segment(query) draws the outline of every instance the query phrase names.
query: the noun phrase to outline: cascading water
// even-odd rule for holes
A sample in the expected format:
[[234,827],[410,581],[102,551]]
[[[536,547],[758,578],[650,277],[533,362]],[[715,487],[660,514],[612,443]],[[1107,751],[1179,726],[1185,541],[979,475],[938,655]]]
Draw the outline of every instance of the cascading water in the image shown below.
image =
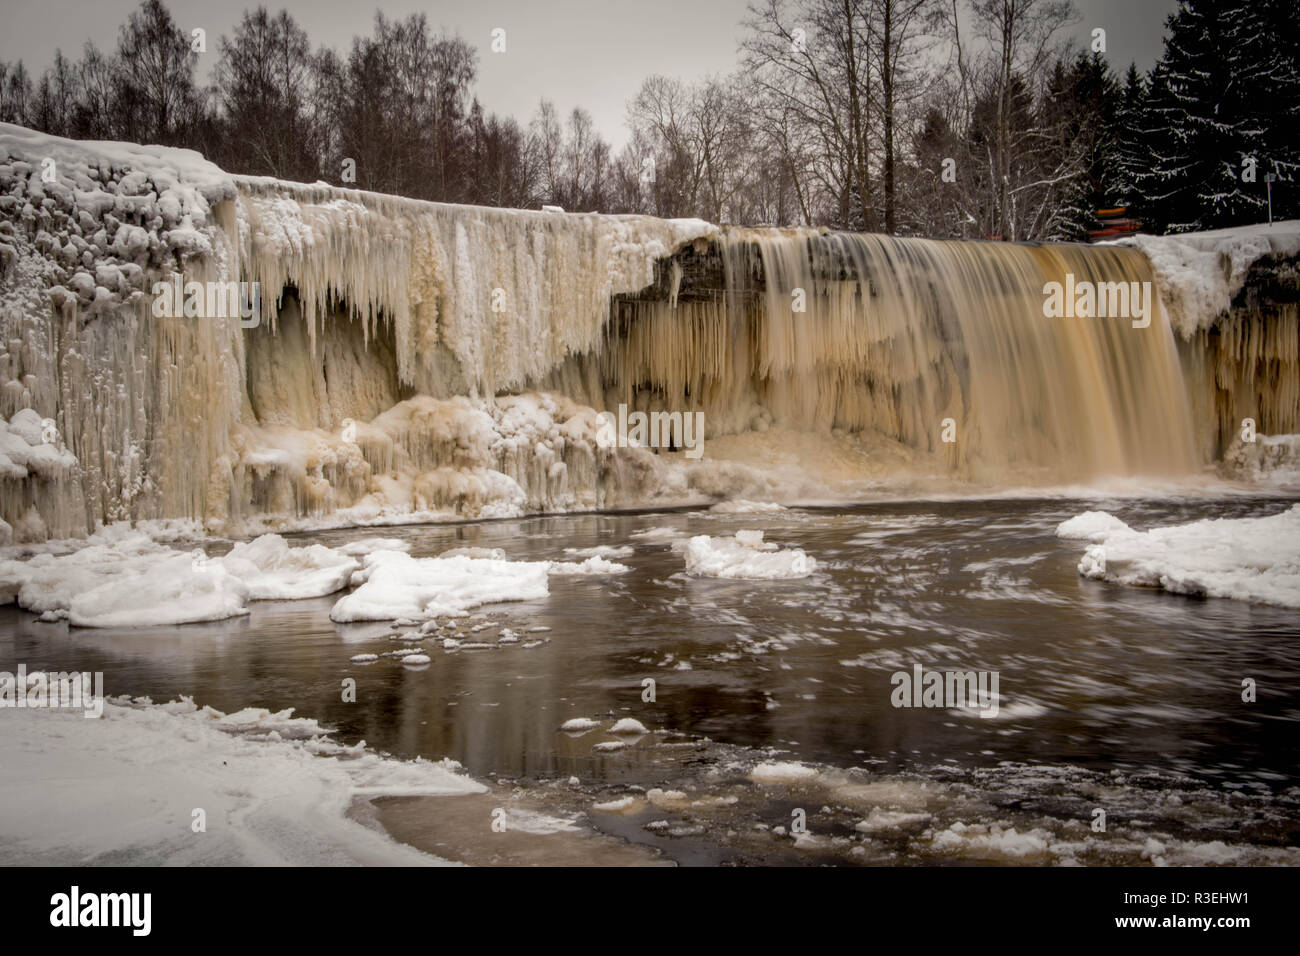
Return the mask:
[[[732,496],[823,497],[861,493],[861,483],[907,476],[1004,486],[1085,481],[1106,476],[1190,476],[1223,453],[1238,419],[1251,414],[1268,431],[1300,431],[1300,381],[1294,301],[1274,309],[1229,307],[1232,296],[1189,302],[1158,268],[1163,249],[918,240],[800,230],[719,230],[705,223],[441,205],[325,187],[230,177],[188,152],[112,144],[81,144],[0,126],[0,248],[4,269],[3,436],[0,514],[20,540],[77,534],[105,520],[183,517],[233,532],[249,522],[288,526],[307,518],[368,521],[617,507]],[[705,413],[705,459],[600,445],[597,412],[618,408]],[[254,325],[235,316],[158,318],[150,309],[155,281],[258,282],[262,296]],[[1153,292],[1144,319],[1047,317],[1046,287],[1148,282]],[[42,179],[43,158],[56,159],[55,180]],[[1267,248],[1252,254],[1291,257],[1296,249]]]
[[637,300],[596,363],[606,402],[637,402],[639,392],[667,405],[698,404],[720,432],[748,430],[756,418],[799,429],[840,429],[884,436],[922,453],[944,451],[942,421],[953,419],[952,443],[943,460],[964,475],[1023,482],[1028,467],[1057,480],[1112,474],[1186,474],[1198,467],[1194,421],[1170,322],[1157,300],[1148,326],[1136,329],[1127,318],[1045,318],[1043,286],[1050,282],[1154,284],[1150,264],[1132,249],[935,241],[852,234],[778,234],[734,230],[720,240],[725,289],[717,297],[695,301]]

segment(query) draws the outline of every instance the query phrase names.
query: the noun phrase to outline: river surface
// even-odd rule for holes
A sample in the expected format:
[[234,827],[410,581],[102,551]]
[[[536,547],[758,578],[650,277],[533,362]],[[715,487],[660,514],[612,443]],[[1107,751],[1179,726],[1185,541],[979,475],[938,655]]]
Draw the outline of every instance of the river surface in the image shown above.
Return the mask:
[[[417,557],[461,547],[502,548],[511,559],[573,560],[567,549],[631,546],[627,575],[550,578],[549,598],[484,607],[457,622],[460,649],[389,623],[334,625],[328,615],[336,598],[252,604],[249,616],[221,623],[128,631],[68,629],[9,607],[0,610],[0,668],[104,671],[106,692],[168,700],[183,694],[221,710],[289,708],[337,729],[337,737],[401,757],[453,758],[492,789],[485,797],[381,800],[362,815],[403,840],[467,862],[887,863],[1295,863],[1300,815],[1300,612],[1227,600],[1205,600],[1084,580],[1076,571],[1084,543],[1055,537],[1056,524],[1085,510],[1105,509],[1140,529],[1203,518],[1273,515],[1294,502],[1276,498],[1152,500],[990,500],[898,503],[734,515],[682,511],[542,517],[473,523],[323,531],[289,537],[334,546],[378,534],[406,539]],[[815,556],[818,572],[799,580],[739,581],[687,577],[674,538],[760,529],[768,541]],[[993,718],[968,709],[894,707],[891,676],[924,669],[997,672],[1001,700]],[[548,844],[487,850],[489,812],[504,802],[538,824],[523,831],[571,835]],[[417,646],[433,662],[419,669],[388,656],[362,666],[350,657]],[[616,737],[608,728],[624,716],[638,719],[650,733]],[[576,717],[599,721],[594,730],[565,733],[560,725]],[[342,701],[341,680],[357,681],[356,702]],[[1242,679],[1256,680],[1258,700],[1242,701]],[[503,627],[519,634],[517,643],[496,643]]]

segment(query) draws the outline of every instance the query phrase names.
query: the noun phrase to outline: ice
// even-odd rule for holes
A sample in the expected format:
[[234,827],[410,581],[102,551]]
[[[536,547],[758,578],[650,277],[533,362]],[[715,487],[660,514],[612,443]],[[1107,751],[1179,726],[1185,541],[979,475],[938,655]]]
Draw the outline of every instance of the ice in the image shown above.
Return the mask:
[[239,543],[220,560],[225,569],[247,586],[249,600],[289,600],[322,596],[346,588],[352,575],[360,566],[354,559],[319,544],[293,548],[279,535],[267,534],[247,543]]
[[1056,535],[1061,538],[1086,540],[1096,542],[1103,541],[1108,534],[1129,530],[1127,525],[1121,520],[1106,512],[1089,511],[1058,524]]
[[619,574],[625,573],[631,570],[628,566],[608,560],[601,556],[592,556],[580,562],[549,562],[549,573],[559,575],[580,576]]
[[396,619],[402,617],[465,616],[469,610],[490,603],[541,599],[549,594],[546,562],[521,562],[463,557],[414,558],[402,552],[380,551],[366,556],[362,569],[367,578],[360,588],[340,599],[331,611],[331,619],[337,622]]
[[1172,593],[1225,598],[1300,609],[1300,504],[1285,511],[1262,518],[1211,519],[1143,531],[1134,530],[1120,523],[1091,543],[1079,564],[1080,575],[1126,585],[1161,588]]
[[777,513],[789,510],[778,503],[770,502],[757,502],[738,499],[718,503],[709,508],[710,512],[722,514],[754,514]]
[[811,782],[821,775],[817,768],[796,762],[776,761],[766,761],[754,767],[750,772],[750,779],[757,783],[771,784]]
[[[112,521],[187,518],[230,538],[280,530],[670,505],[713,506],[716,514],[768,514],[795,500],[863,498],[882,478],[1041,483],[1053,476],[1196,475],[1247,413],[1294,431],[1295,341],[1286,321],[1223,315],[1253,262],[1300,250],[1297,223],[1130,241],[1136,248],[954,243],[808,230],[722,230],[701,221],[629,216],[567,215],[431,203],[334,187],[228,175],[193,152],[119,143],[79,143],[0,124],[0,539],[28,542],[81,535]],[[1089,280],[1157,281],[1164,305],[1143,334],[1116,335],[1106,322],[1042,322],[1042,289],[1067,271]],[[600,444],[597,414],[625,403],[639,411],[704,413],[708,425],[707,459]],[[614,323],[612,300],[660,281],[666,255],[707,240],[720,254],[747,310],[739,323],[736,300],[625,299]],[[152,286],[172,281],[258,283],[261,311],[248,329],[237,315],[171,319],[151,313]],[[859,282],[834,279],[844,271],[874,277],[870,304],[862,300]],[[788,289],[808,290],[809,313],[791,314]],[[936,426],[950,416],[962,440],[944,444]],[[1180,356],[1176,333],[1202,335]],[[55,182],[42,182],[43,160],[55,159]]]
[[357,556],[363,556],[372,552],[381,550],[400,551],[410,551],[411,543],[403,539],[379,537],[371,537],[350,542],[335,549],[343,554]]
[[[356,797],[471,794],[485,790],[450,762],[400,761],[331,742],[316,722],[251,708],[228,715],[184,700],[168,704],[126,706],[108,701],[102,720],[86,720],[79,711],[4,708],[0,713],[0,760],[6,768],[0,780],[0,861],[7,865],[38,859],[52,865],[113,864],[191,866],[427,865],[440,862],[350,818],[349,812]],[[203,810],[206,832],[192,831],[196,807]]]
[[640,802],[635,796],[627,796],[626,797],[604,802],[599,802],[592,805],[593,811],[608,813],[620,813],[634,809]]
[[599,557],[608,559],[628,557],[635,553],[631,546],[619,546],[601,545],[587,548],[564,548],[565,553],[580,558]]
[[781,549],[763,541],[763,531],[738,531],[734,537],[713,537],[701,535],[690,538],[684,549],[686,573],[698,576],[767,580],[802,578],[816,572],[816,561],[800,549]]
[[201,551],[183,552],[159,543],[145,533],[113,526],[96,533],[70,553],[39,553],[26,560],[0,561],[0,598],[10,593],[22,608],[38,614],[53,612],[78,627],[147,627],[221,620],[246,614],[249,600],[290,599],[319,596],[344,588],[357,565],[354,560],[320,545],[292,549],[280,536],[270,535],[234,547],[224,558],[209,558]]
[[624,735],[643,735],[649,732],[647,727],[641,722],[633,718],[621,718],[609,729],[609,733]]
[[586,731],[598,728],[600,725],[599,721],[588,718],[571,718],[563,723],[560,728],[561,731],[570,732],[579,732]]
[[1288,220],[1269,224],[1263,223],[1225,229],[1159,237],[1143,235],[1118,240],[1117,244],[1134,246],[1142,251],[1152,263],[1164,304],[1174,326],[1185,337],[1210,326],[1228,310],[1233,298],[1242,287],[1249,267],[1264,256],[1294,256],[1300,252],[1300,220]]

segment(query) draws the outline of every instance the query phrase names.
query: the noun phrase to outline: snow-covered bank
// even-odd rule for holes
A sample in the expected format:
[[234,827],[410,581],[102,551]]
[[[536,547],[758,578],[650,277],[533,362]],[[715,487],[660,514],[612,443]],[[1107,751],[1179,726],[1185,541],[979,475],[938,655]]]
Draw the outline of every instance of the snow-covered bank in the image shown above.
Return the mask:
[[1172,593],[1227,598],[1300,609],[1300,505],[1294,505],[1285,512],[1261,518],[1212,519],[1138,532],[1106,512],[1088,512],[1062,523],[1056,533],[1061,537],[1092,541],[1079,564],[1080,575],[1126,585],[1161,588]]
[[451,795],[483,792],[484,787],[462,774],[453,762],[400,761],[332,742],[316,721],[251,709],[227,715],[185,700],[159,705],[121,701],[107,703],[103,720],[85,720],[79,711],[0,708],[0,847],[3,865],[425,865],[441,861],[398,843],[346,816],[355,798],[394,795]]
[[1174,327],[1185,337],[1210,326],[1228,311],[1233,299],[1242,288],[1251,265],[1265,257],[1288,258],[1300,254],[1300,220],[1286,220],[1271,224],[1263,223],[1226,229],[1155,237],[1141,234],[1116,241],[1116,245],[1126,245],[1140,249],[1151,262],[1164,306]]

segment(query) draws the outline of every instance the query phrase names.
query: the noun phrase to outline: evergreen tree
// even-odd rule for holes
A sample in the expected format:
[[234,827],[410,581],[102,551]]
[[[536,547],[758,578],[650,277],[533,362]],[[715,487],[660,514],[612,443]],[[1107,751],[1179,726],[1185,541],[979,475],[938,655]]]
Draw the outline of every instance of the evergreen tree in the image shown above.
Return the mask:
[[1275,4],[1249,0],[1180,0],[1179,10],[1169,18],[1165,50],[1153,74],[1149,100],[1149,134],[1154,155],[1149,198],[1157,220],[1174,232],[1256,222],[1265,217],[1265,176],[1282,157],[1273,155],[1277,138],[1271,104],[1278,84],[1285,85],[1284,60],[1269,32]]
[[1131,63],[1125,76],[1122,90],[1118,93],[1115,122],[1114,177],[1114,192],[1111,201],[1129,208],[1130,215],[1141,217],[1143,204],[1139,182],[1150,167],[1150,155],[1146,147],[1143,122],[1147,103],[1147,88],[1145,78],[1137,69],[1135,64]]

